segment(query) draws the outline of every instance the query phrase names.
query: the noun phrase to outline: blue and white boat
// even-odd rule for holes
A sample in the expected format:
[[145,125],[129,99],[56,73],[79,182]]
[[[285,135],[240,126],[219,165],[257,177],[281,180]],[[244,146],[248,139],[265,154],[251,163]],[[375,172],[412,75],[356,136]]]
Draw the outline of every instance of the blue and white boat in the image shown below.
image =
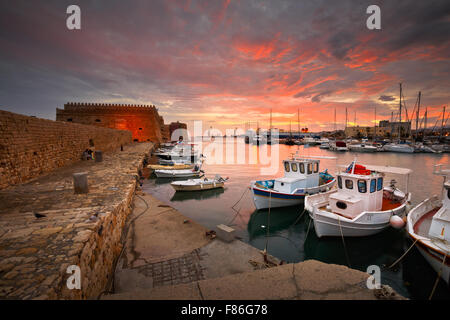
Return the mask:
[[283,161],[284,177],[268,180],[252,181],[250,189],[252,190],[255,207],[258,209],[292,206],[300,204],[304,201],[304,196],[328,191],[334,186],[336,179],[326,171],[319,172],[319,168],[320,160],[307,158],[294,158]]

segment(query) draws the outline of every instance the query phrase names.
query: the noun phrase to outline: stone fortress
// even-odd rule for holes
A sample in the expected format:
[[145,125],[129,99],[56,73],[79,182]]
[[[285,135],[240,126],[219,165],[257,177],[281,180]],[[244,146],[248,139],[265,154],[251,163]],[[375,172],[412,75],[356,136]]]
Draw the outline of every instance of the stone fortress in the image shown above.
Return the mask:
[[186,124],[175,122],[165,126],[163,117],[158,114],[158,109],[153,105],[129,105],[97,103],[77,103],[69,102],[64,105],[64,109],[56,108],[56,120],[83,124],[92,125],[121,130],[126,130],[131,132],[133,141],[140,142],[150,141],[155,142],[161,142],[170,140],[172,132],[179,128],[187,128]]

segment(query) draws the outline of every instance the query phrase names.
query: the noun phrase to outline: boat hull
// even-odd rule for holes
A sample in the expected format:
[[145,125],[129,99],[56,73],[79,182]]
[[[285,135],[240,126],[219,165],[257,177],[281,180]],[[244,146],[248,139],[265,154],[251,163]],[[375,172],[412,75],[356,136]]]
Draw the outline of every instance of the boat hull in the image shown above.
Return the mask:
[[307,196],[305,200],[305,208],[309,213],[311,219],[313,219],[315,231],[318,237],[336,237],[340,236],[349,237],[355,237],[370,236],[378,233],[384,230],[390,226],[390,219],[392,215],[396,215],[401,216],[405,214],[406,206],[407,202],[410,198],[410,194],[408,194],[402,204],[396,208],[391,210],[370,212],[366,210],[353,219],[347,218],[326,210],[322,209],[328,205],[329,201],[329,196],[338,190],[333,190],[323,194]]
[[224,183],[222,182],[217,182],[215,183],[208,184],[192,185],[185,185],[175,184],[171,184],[173,188],[177,191],[202,191],[220,188],[224,188]]
[[298,205],[303,203],[306,195],[318,193],[327,191],[333,187],[336,181],[334,178],[334,180],[326,184],[317,187],[302,189],[304,191],[292,194],[282,193],[266,188],[260,188],[255,185],[255,182],[252,183],[251,188],[253,195],[253,199],[255,206],[257,210],[270,208],[285,207],[293,206]]
[[184,170],[155,170],[154,172],[158,178],[177,178],[194,177],[198,177],[200,174],[200,172],[181,172]]
[[[407,228],[408,234],[412,241],[416,241],[416,246],[421,254],[424,258],[438,274],[441,273],[441,278],[450,286],[450,247],[445,250],[437,246],[430,238],[417,234],[414,230],[415,225],[420,221],[423,216],[427,215],[430,211],[438,209],[442,204],[436,196],[434,196],[423,201],[409,212],[407,219]],[[443,265],[444,254],[447,255],[445,263]]]

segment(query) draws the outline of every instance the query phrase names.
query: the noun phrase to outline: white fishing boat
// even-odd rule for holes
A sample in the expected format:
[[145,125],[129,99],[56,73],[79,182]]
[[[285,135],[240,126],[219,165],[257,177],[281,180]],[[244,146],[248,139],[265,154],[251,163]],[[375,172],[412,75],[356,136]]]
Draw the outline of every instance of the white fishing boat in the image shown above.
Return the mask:
[[171,186],[177,191],[198,191],[209,190],[219,188],[224,188],[224,185],[228,178],[223,178],[217,175],[212,179],[205,178],[201,179],[191,179],[183,181],[176,181],[171,183]]
[[315,231],[318,237],[331,236],[343,236],[352,237],[373,235],[385,229],[391,224],[396,225],[399,217],[403,216],[411,194],[403,192],[395,187],[395,180],[392,180],[390,186],[383,187],[385,173],[401,174],[409,176],[411,169],[377,166],[364,166],[356,164],[356,159],[346,170],[337,174],[338,188],[321,194],[306,196],[305,201],[305,206],[314,222]]
[[320,160],[309,158],[303,158],[292,157],[292,159],[283,160],[284,176],[282,177],[270,180],[252,181],[251,186],[255,206],[258,210],[267,208],[282,207],[297,205],[303,202],[305,195],[328,191],[333,187],[336,181],[334,177],[329,174],[326,169],[324,172],[319,172],[319,166]]
[[376,152],[378,151],[377,147],[363,143],[359,143],[361,144],[352,144],[348,145],[348,147],[349,151],[358,152],[366,152],[364,153]]
[[153,165],[148,165],[147,168],[154,170],[184,170],[191,169],[195,166],[191,164],[184,164],[166,165],[161,165],[151,164]]
[[413,153],[415,152],[415,148],[414,147],[407,144],[391,143],[389,143],[383,146],[383,151],[393,152],[402,153]]
[[425,200],[410,211],[407,217],[407,227],[408,233],[411,239],[416,242],[416,246],[421,254],[446,283],[450,285],[450,179],[450,170],[443,170],[441,169],[433,174],[444,176],[444,181],[442,199],[439,199],[436,195]]
[[198,176],[204,172],[200,170],[188,169],[184,169],[182,170],[156,170],[154,171],[157,177],[160,178],[182,178],[193,177]]
[[321,142],[320,146],[318,147],[321,149],[329,149],[330,147],[330,143],[328,142]]
[[197,164],[191,169],[179,169],[181,170],[173,169],[160,169],[154,170],[154,172],[158,178],[180,178],[197,177],[204,173],[205,172],[201,170],[201,165]]

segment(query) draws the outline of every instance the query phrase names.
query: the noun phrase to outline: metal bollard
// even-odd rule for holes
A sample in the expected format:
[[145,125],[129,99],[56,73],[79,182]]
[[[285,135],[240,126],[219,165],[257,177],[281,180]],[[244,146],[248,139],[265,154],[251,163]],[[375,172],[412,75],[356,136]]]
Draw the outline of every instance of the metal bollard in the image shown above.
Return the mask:
[[88,187],[87,172],[82,172],[80,173],[75,173],[73,174],[74,188],[74,193],[77,194],[89,193]]
[[102,162],[103,158],[102,157],[102,151],[99,150],[94,152],[95,162]]

